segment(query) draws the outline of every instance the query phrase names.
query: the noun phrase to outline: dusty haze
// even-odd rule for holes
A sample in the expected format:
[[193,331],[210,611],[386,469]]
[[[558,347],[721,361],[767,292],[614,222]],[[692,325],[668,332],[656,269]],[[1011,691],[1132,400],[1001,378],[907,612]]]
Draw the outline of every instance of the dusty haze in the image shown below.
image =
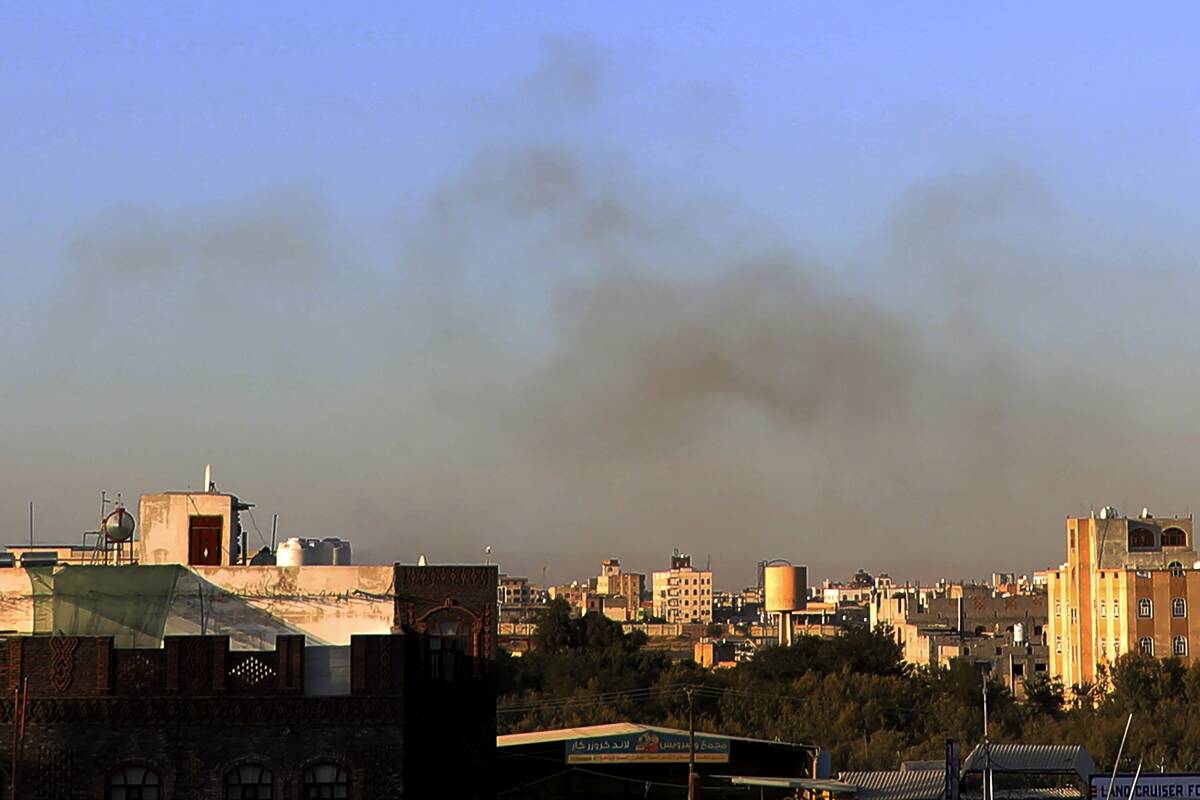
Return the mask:
[[660,567],[674,546],[711,561],[724,588],[749,583],[757,559],[783,557],[806,562],[815,578],[865,569],[918,579],[1050,566],[1062,560],[1062,518],[1105,503],[1177,513],[1190,509],[1197,458],[1190,426],[1194,371],[1169,366],[1192,327],[1139,326],[1137,308],[1112,302],[1104,265],[1079,262],[1055,231],[1070,212],[1021,164],[989,156],[893,199],[894,213],[853,264],[821,264],[786,236],[720,198],[682,196],[637,166],[637,155],[509,119],[585,115],[603,101],[608,55],[587,41],[551,40],[543,66],[509,96],[484,103],[510,133],[490,138],[430,197],[397,201],[394,257],[383,262],[360,250],[316,188],[297,185],[199,208],[117,208],[63,237],[63,273],[36,308],[23,311],[29,345],[5,356],[6,455],[0,462],[0,493],[10,540],[23,538],[25,502],[37,498],[42,539],[74,539],[93,519],[99,488],[135,493],[198,486],[204,462],[213,462],[220,486],[258,503],[256,524],[265,534],[271,511],[280,512],[284,535],[349,535],[360,560],[479,560],[486,544],[506,571],[559,581],[594,574],[604,556],[645,571]]

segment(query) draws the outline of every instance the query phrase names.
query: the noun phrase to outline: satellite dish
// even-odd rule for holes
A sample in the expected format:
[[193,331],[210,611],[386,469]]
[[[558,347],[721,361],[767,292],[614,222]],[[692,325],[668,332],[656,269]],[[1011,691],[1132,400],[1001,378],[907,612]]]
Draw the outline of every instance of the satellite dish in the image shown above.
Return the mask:
[[132,538],[136,525],[134,518],[125,508],[119,506],[107,515],[103,520],[101,526],[101,531],[108,541],[120,543],[128,541]]

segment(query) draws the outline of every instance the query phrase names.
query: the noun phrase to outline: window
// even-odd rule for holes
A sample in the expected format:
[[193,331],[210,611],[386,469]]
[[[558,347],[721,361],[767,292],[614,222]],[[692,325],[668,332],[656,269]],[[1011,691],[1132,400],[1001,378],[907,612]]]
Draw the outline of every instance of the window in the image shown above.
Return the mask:
[[305,800],[319,800],[350,797],[349,777],[347,771],[339,765],[326,763],[315,765],[305,770],[303,780],[303,796]]
[[1151,618],[1153,615],[1153,604],[1151,600],[1146,598],[1138,599],[1137,610],[1137,616],[1143,618]]
[[1154,655],[1154,640],[1150,637],[1142,637],[1139,641],[1139,648],[1143,654]]
[[1162,531],[1162,545],[1165,547],[1187,547],[1187,538],[1186,534],[1181,528],[1175,527],[1168,527]]
[[428,664],[429,677],[436,680],[452,681],[462,676],[467,662],[467,656],[471,655],[471,630],[467,621],[458,613],[442,611],[436,613],[426,624]]
[[1062,645],[1060,637],[1056,637],[1055,642],[1055,653],[1062,653]]
[[1155,537],[1152,530],[1145,528],[1135,528],[1128,533],[1128,548],[1132,550],[1135,549],[1153,549],[1155,546]]
[[1102,639],[1100,642],[1100,649],[1102,657],[1107,657],[1107,641]]
[[1188,653],[1188,641],[1184,636],[1178,635],[1173,637],[1172,646],[1173,654],[1176,656],[1186,656]]
[[1119,600],[1112,600],[1112,615],[1114,618],[1120,616],[1119,609]]
[[1102,618],[1106,616],[1106,601],[1100,601],[1099,606],[1099,614]]
[[1176,597],[1172,601],[1172,616],[1176,618],[1183,618],[1187,616],[1187,604],[1185,599]]
[[1055,616],[1061,616],[1061,601],[1055,601]]
[[273,777],[271,772],[263,766],[255,764],[244,764],[230,771],[226,776],[225,795],[226,800],[270,800],[273,796]]
[[1112,649],[1114,658],[1118,657],[1120,653],[1121,645],[1119,639],[1114,639]]
[[1171,561],[1167,566],[1173,576],[1180,577],[1184,576],[1184,568],[1181,562],[1177,561]]
[[117,770],[111,776],[109,781],[108,800],[159,800],[159,779],[156,772],[139,766],[128,766]]

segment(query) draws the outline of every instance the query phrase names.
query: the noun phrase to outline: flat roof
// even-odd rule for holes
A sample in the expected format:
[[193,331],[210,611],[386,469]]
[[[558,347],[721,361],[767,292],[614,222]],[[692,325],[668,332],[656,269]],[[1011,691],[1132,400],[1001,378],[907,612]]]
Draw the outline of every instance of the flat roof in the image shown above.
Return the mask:
[[856,794],[858,789],[855,785],[836,780],[780,777],[737,776],[713,775],[715,779],[728,780],[734,785],[785,788],[793,788],[836,793],[847,793]]
[[[504,747],[567,741],[577,739],[592,738],[648,732],[688,736],[687,730],[625,722],[501,735],[497,736],[497,747]],[[814,745],[744,737],[708,732],[696,731],[696,737],[712,738],[761,744],[775,745],[800,749],[817,749]]]

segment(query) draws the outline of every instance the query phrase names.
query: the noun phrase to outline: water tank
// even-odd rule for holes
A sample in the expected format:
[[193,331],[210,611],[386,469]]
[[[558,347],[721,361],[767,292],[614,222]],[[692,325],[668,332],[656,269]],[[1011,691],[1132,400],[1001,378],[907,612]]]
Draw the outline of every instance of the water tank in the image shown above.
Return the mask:
[[54,551],[29,551],[22,554],[20,560],[21,566],[26,568],[33,567],[49,567],[57,565],[58,561],[58,554]]
[[10,552],[0,552],[0,567],[11,567],[15,566],[16,560],[15,555]]
[[276,562],[277,566],[296,567],[301,566],[304,562],[304,541],[298,538],[289,538],[280,544],[276,553]]
[[807,567],[784,563],[768,565],[764,569],[765,611],[770,612],[787,612],[805,609],[807,602]]
[[276,565],[276,560],[275,554],[273,554],[268,547],[264,546],[251,559],[249,564],[252,566]]
[[118,507],[102,520],[101,531],[109,542],[125,542],[132,538],[136,524],[131,514],[124,507]]
[[326,542],[318,539],[305,539],[304,558],[303,563],[306,565],[332,565],[333,547]]
[[352,552],[350,542],[339,538],[327,538],[323,541],[331,546],[331,559],[330,564],[335,565],[344,566],[352,564]]
[[1015,644],[1022,644],[1025,640],[1025,635],[1024,626],[1021,622],[1014,625],[1013,632],[1013,640]]

